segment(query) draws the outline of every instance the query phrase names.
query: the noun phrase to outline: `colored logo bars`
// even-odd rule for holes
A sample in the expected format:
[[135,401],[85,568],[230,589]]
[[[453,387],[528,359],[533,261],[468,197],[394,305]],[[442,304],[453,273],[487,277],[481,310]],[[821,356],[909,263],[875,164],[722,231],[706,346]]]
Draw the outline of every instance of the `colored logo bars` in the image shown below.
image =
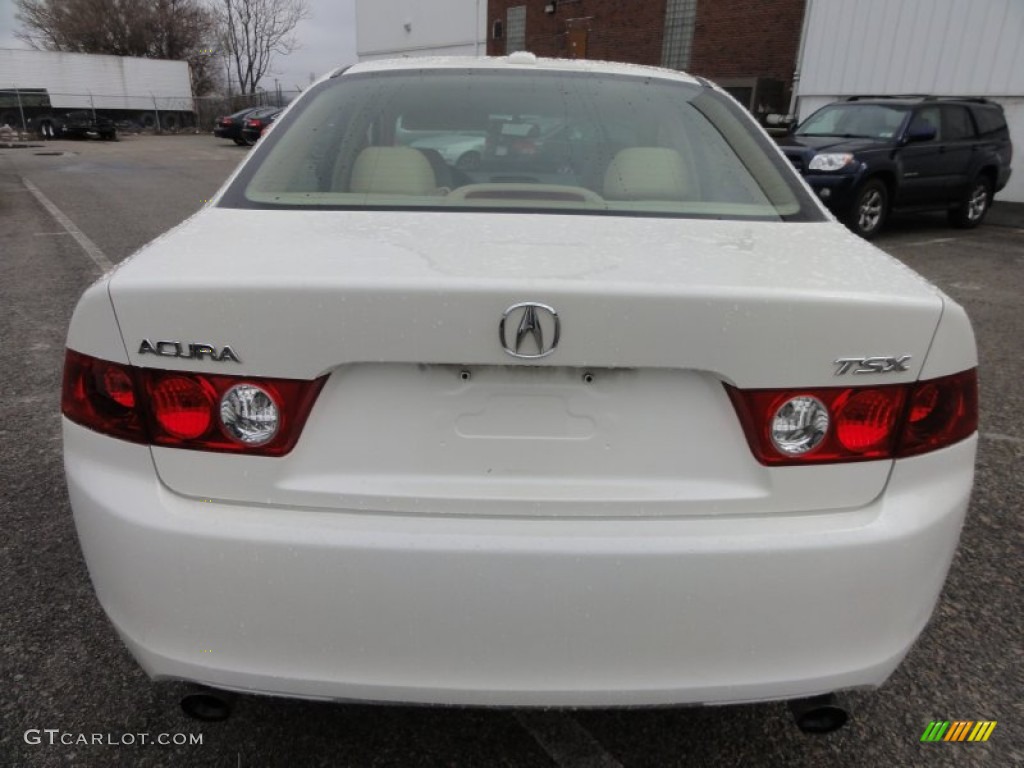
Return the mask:
[[921,742],[936,742],[940,741],[951,742],[983,742],[988,740],[997,725],[997,721],[931,721],[920,738]]

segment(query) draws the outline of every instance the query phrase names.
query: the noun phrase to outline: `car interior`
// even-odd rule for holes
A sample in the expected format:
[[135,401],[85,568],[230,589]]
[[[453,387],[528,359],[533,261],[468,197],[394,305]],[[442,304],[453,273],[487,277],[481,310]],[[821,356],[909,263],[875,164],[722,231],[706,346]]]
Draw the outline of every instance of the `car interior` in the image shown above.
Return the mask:
[[[449,82],[417,88],[415,76],[404,72],[402,77],[356,78],[312,99],[280,143],[266,142],[268,155],[249,183],[245,195],[257,202],[344,206],[494,207],[563,210],[573,208],[659,213],[745,215],[777,218],[800,208],[793,192],[777,168],[764,161],[764,152],[751,144],[750,131],[717,99],[702,97],[697,87],[653,85],[647,92],[624,83],[602,83],[601,87],[569,87],[562,77],[538,77],[534,88],[524,89],[519,81],[512,91],[488,87],[479,76],[468,82],[454,74]],[[472,166],[459,162],[450,147],[467,146],[477,155]]]

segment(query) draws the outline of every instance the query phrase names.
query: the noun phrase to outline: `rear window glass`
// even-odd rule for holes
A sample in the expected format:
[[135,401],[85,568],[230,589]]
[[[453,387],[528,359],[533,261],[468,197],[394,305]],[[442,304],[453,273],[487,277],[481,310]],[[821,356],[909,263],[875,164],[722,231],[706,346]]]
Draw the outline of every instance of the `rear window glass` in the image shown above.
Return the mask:
[[942,111],[943,129],[942,133],[945,140],[962,140],[975,138],[974,126],[971,122],[970,117],[965,107],[953,105],[942,105]]
[[301,207],[496,210],[811,220],[823,218],[774,147],[731,100],[709,88],[653,78],[578,73],[440,69],[346,74],[320,85],[291,110],[266,138],[222,200],[223,206],[281,208]]
[[984,137],[989,138],[997,136],[1007,129],[1006,121],[1001,110],[994,107],[979,107],[971,107],[978,127],[979,134]]

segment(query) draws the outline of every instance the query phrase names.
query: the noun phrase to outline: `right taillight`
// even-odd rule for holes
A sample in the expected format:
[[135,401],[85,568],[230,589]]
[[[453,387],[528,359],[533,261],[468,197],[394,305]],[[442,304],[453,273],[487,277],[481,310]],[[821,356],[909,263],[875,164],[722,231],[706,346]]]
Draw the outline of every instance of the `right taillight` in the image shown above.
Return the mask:
[[976,368],[961,373],[937,379],[917,382],[911,386],[901,437],[896,456],[909,456],[927,452],[959,441],[974,433],[978,426],[978,396]]
[[774,466],[900,458],[920,454],[953,444],[973,434],[977,428],[977,370],[972,369],[954,375],[906,384],[871,387],[839,387],[796,389],[742,390],[727,386],[727,391],[739,417],[752,452],[761,464]]
[[70,350],[66,352],[61,411],[72,421],[101,433],[137,442],[177,448],[271,456],[284,456],[294,447],[325,379],[309,380],[275,379],[138,368],[95,358]]

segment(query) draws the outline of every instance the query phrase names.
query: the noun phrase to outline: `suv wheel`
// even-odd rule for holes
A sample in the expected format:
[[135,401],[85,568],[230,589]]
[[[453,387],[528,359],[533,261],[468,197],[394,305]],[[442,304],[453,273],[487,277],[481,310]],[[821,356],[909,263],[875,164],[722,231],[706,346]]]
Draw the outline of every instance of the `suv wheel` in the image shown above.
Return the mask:
[[948,214],[949,221],[952,226],[960,228],[973,228],[982,222],[990,206],[992,198],[992,184],[987,176],[977,176],[969,186],[967,191],[957,208],[951,210]]
[[877,179],[870,179],[862,186],[857,194],[855,203],[849,214],[847,223],[855,233],[866,239],[870,239],[874,237],[884,224],[888,210],[888,190],[885,184]]

